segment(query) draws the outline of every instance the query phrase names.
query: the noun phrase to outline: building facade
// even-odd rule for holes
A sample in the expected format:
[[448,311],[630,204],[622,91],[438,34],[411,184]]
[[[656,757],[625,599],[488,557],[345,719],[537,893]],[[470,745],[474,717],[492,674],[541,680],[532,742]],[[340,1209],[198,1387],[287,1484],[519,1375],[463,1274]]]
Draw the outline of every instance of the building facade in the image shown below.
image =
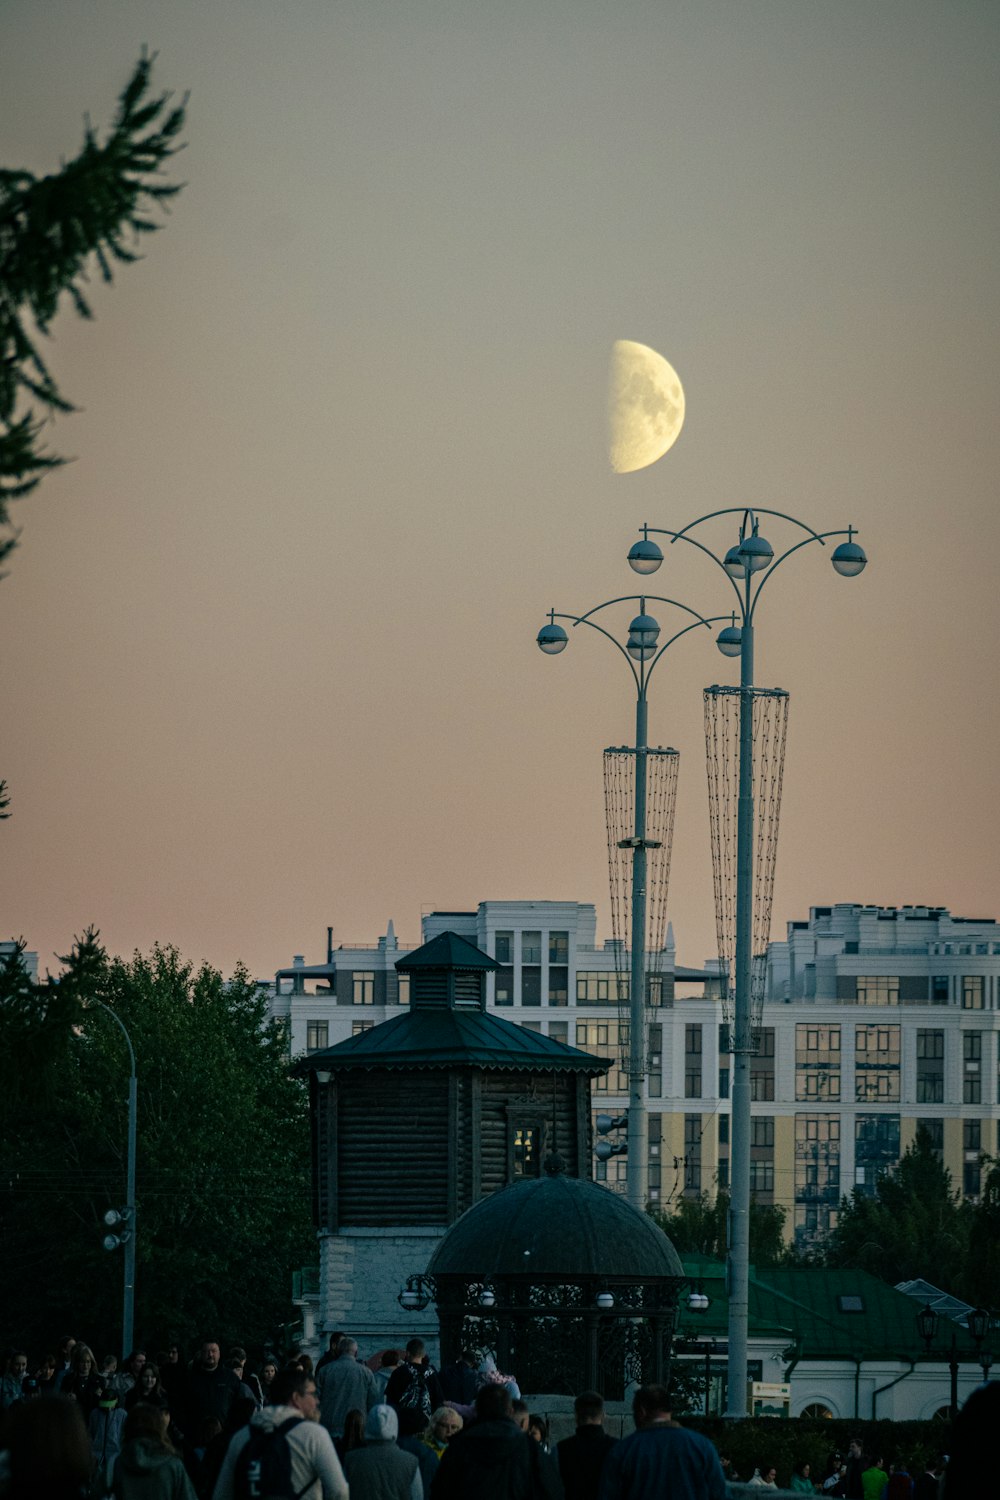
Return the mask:
[[[983,1155],[997,1153],[1000,1112],[1000,932],[995,921],[958,918],[939,907],[883,908],[844,904],[811,908],[808,920],[789,922],[787,940],[770,944],[759,1050],[752,1064],[751,1182],[758,1201],[785,1207],[787,1229],[803,1247],[820,1239],[835,1225],[838,1205],[855,1187],[869,1193],[924,1126],[961,1191],[974,1200],[980,1191]],[[615,1061],[592,1088],[592,1112],[616,1116],[627,1108],[628,955],[612,941],[597,944],[595,907],[575,902],[487,902],[465,912],[434,912],[423,918],[421,942],[453,929],[494,958],[499,966],[488,979],[487,1006],[528,1029]],[[649,955],[647,1073],[650,1201],[662,1207],[728,1183],[730,1058],[717,967],[679,968],[671,933],[663,952]],[[335,945],[329,933],[326,962],[308,967],[301,958],[276,975],[272,1011],[288,1019],[294,1055],[324,1048],[397,1015],[408,1002],[406,976],[397,975],[394,962],[417,944],[399,943],[391,926],[375,945]],[[623,1154],[593,1163],[596,1178],[623,1189],[628,1166]]]

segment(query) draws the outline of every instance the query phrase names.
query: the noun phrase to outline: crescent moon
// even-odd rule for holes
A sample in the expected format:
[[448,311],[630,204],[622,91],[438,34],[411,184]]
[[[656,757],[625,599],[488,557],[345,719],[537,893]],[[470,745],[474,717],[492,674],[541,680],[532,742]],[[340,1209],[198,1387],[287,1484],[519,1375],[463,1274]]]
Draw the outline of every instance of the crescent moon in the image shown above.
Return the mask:
[[627,473],[649,466],[665,454],[679,435],[685,415],[685,398],[679,377],[667,360],[652,348],[630,340],[618,340],[613,345],[608,394],[609,454],[612,469],[617,473]]

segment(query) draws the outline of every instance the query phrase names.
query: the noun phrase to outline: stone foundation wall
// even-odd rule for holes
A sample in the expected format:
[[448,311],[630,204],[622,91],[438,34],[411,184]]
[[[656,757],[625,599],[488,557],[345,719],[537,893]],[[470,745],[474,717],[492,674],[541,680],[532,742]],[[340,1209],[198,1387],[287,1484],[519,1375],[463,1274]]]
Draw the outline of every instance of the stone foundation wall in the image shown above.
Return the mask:
[[433,1363],[439,1362],[438,1327],[433,1302],[422,1312],[406,1312],[396,1299],[408,1276],[423,1272],[447,1229],[442,1227],[395,1229],[348,1229],[320,1237],[320,1285],[319,1318],[322,1348],[329,1332],[340,1328],[358,1340],[360,1357],[388,1346],[402,1347],[410,1337],[423,1338]]

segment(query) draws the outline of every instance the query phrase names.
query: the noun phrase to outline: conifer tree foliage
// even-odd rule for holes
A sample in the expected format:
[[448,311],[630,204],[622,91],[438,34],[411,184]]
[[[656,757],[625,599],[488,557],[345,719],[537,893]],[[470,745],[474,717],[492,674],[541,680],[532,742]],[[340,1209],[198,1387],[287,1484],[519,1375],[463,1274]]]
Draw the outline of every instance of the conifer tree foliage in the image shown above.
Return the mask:
[[957,1291],[967,1264],[970,1232],[976,1210],[953,1188],[951,1175],[938,1158],[927,1132],[919,1128],[915,1140],[907,1149],[897,1166],[879,1179],[873,1196],[867,1196],[857,1189],[841,1205],[838,1222],[825,1247],[824,1260],[829,1267],[847,1267],[866,1270],[891,1284],[923,1277],[947,1291]]
[[[170,94],[149,94],[154,56],[143,53],[120,97],[114,122],[103,143],[88,122],[81,152],[55,173],[40,178],[24,170],[0,168],[0,527],[10,527],[8,503],[31,492],[46,471],[63,461],[42,446],[44,417],[74,409],[60,391],[40,348],[65,294],[80,316],[90,319],[92,311],[82,289],[95,266],[104,282],[112,281],[114,264],[137,260],[139,238],[161,227],[148,213],[178,193],[182,185],[162,180],[165,163],[179,150],[187,100],[172,106]],[[15,547],[17,536],[9,533],[0,539],[0,561]]]
[[[729,1209],[729,1193],[724,1189],[719,1189],[714,1198],[704,1191],[693,1198],[680,1198],[670,1212],[662,1211],[653,1215],[680,1255],[698,1254],[725,1261],[727,1253],[727,1228]],[[749,1224],[750,1258],[755,1265],[770,1266],[779,1264],[785,1257],[783,1238],[785,1211],[782,1206],[761,1204],[751,1199]]]
[[124,1206],[129,1058],[120,1029],[93,1001],[109,1006],[127,1027],[135,1052],[138,1076],[136,1338],[154,1347],[169,1335],[192,1339],[206,1330],[230,1343],[261,1344],[292,1319],[291,1272],[316,1259],[310,1216],[308,1105],[304,1085],[291,1076],[285,1027],[267,1019],[267,999],[243,969],[228,980],[206,964],[197,969],[168,946],[125,960],[109,957],[92,930],[75,944],[62,979],[33,987],[17,953],[0,964],[0,1313],[4,1336],[41,1354],[68,1329],[111,1350],[120,1340],[123,1269],[121,1253],[103,1250],[103,1213]]

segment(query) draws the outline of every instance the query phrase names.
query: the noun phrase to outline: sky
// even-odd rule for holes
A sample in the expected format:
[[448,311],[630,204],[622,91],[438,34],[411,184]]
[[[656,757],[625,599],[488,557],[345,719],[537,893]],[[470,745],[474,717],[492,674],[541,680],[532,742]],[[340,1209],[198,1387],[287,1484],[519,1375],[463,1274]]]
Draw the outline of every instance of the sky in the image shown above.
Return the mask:
[[[180,197],[139,263],[93,291],[94,323],[62,311],[46,350],[62,390],[80,409],[52,427],[51,445],[74,459],[17,507],[22,542],[0,587],[0,773],[11,785],[14,817],[0,826],[0,936],[23,936],[49,968],[89,923],[117,954],[173,942],[189,959],[268,976],[298,953],[322,961],[328,924],[342,943],[374,942],[392,917],[401,939],[417,942],[422,912],[508,899],[595,901],[601,937],[610,933],[600,755],[632,734],[635,695],[623,660],[596,634],[549,660],[533,644],[548,607],[577,612],[638,588],[624,558],[642,523],[676,528],[707,512],[750,505],[791,513],[821,531],[855,525],[870,562],[860,579],[838,579],[820,547],[807,547],[775,575],[757,616],[757,682],[791,693],[773,933],[829,902],[928,903],[1000,919],[997,669],[998,76],[1000,14],[990,0],[616,0],[46,0],[5,0],[0,7],[0,162],[45,174],[78,149],[85,113],[101,128],[144,43],[158,52],[154,82],[190,97]],[[701,690],[737,679],[700,631],[663,658],[650,698],[650,741],[681,751],[670,905],[679,962],[696,966],[715,952]],[[688,403],[681,437],[662,461],[631,475],[610,471],[605,404],[611,346],[620,337],[653,346],[679,373]],[[726,581],[693,549],[672,548],[654,589],[711,615],[726,609]],[[723,550],[736,538],[732,516],[703,533]]]

